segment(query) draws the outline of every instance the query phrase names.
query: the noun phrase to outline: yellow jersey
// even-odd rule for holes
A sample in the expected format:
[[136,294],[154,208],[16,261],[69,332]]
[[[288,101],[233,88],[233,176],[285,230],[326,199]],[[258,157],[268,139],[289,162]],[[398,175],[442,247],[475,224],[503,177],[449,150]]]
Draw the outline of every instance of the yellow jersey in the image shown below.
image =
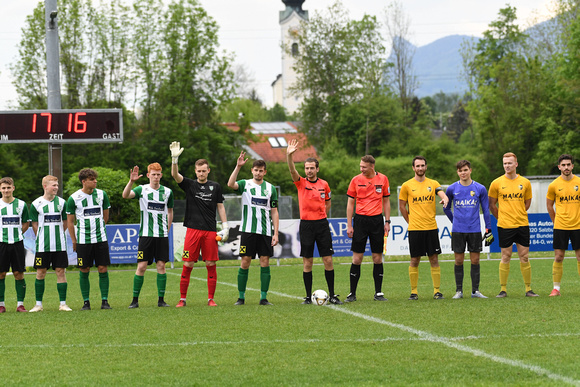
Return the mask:
[[492,182],[487,195],[492,198],[496,198],[499,206],[498,211],[498,227],[505,228],[515,228],[529,225],[527,212],[525,206],[525,201],[533,198],[532,197],[531,183],[528,179],[518,175],[512,180],[503,175]]
[[437,229],[437,224],[435,219],[436,213],[436,201],[438,197],[436,194],[436,190],[441,187],[437,181],[427,178],[422,182],[417,181],[414,177],[403,184],[400,191],[399,200],[407,201],[408,205],[409,221],[408,230],[412,231],[427,230],[432,230]]
[[549,185],[546,198],[555,202],[555,209],[556,214],[554,224],[554,229],[567,230],[571,230],[580,229],[580,178],[574,175],[570,181],[564,180],[561,176],[556,179]]

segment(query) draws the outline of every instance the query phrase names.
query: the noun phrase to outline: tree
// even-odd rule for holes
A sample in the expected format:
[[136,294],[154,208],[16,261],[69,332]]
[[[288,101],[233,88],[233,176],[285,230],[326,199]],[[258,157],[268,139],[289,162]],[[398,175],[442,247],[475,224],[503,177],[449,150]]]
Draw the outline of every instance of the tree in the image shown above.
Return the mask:
[[298,39],[298,43],[302,50],[294,68],[297,74],[297,80],[293,87],[292,92],[305,98],[299,112],[304,130],[314,144],[322,147],[329,138],[341,135],[336,130],[336,123],[343,108],[348,105],[380,94],[385,68],[385,60],[379,24],[376,18],[366,15],[359,21],[351,20],[341,2],[337,1],[327,9],[326,14],[317,13],[307,22],[302,22]]
[[389,76],[388,80],[394,90],[396,90],[402,106],[405,112],[409,110],[411,105],[411,101],[418,86],[418,82],[413,70],[413,60],[416,48],[409,41],[409,30],[411,23],[409,16],[406,14],[402,3],[396,0],[390,3],[384,12],[384,17],[388,44],[391,49],[389,60],[393,65],[388,67]]

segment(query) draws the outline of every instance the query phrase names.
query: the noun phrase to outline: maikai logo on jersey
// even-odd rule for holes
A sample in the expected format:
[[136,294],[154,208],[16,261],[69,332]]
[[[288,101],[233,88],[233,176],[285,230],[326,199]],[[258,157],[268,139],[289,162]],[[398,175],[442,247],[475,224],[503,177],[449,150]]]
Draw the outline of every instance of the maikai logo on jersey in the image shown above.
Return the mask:
[[502,199],[505,200],[512,200],[517,199],[515,200],[523,199],[523,194],[521,193],[515,193],[511,194],[511,193],[509,194],[505,194],[501,195]]
[[571,202],[576,203],[580,202],[580,195],[570,195],[566,196],[563,196],[559,197],[559,201],[560,203],[565,202]]
[[378,193],[382,193],[382,185],[375,185],[375,192]]
[[477,207],[478,205],[478,203],[476,199],[468,199],[464,200],[461,200],[455,201],[455,207]]
[[426,196],[414,197],[413,199],[413,203],[422,203],[431,202],[434,200],[434,196],[432,195],[428,195]]

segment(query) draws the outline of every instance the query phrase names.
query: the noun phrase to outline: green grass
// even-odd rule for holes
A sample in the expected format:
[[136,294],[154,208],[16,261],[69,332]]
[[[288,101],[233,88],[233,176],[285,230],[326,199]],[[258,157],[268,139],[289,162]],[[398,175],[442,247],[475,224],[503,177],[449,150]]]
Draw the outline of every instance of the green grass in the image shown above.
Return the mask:
[[[47,276],[43,313],[15,314],[15,295],[12,276],[6,279],[7,313],[0,316],[3,335],[0,344],[3,384],[39,385],[356,385],[559,385],[580,382],[580,371],[578,367],[580,326],[576,323],[580,314],[580,284],[575,258],[566,258],[561,297],[550,299],[552,259],[532,260],[533,289],[542,296],[534,299],[524,298],[524,287],[517,259],[513,258],[506,299],[493,298],[498,292],[498,260],[482,260],[481,291],[491,299],[450,300],[454,293],[453,262],[442,262],[442,290],[447,299],[439,301],[431,299],[432,289],[428,263],[420,264],[419,302],[409,302],[408,263],[385,263],[384,291],[389,300],[385,303],[373,302],[372,265],[363,265],[357,302],[339,307],[319,307],[299,305],[303,296],[302,268],[298,260],[281,262],[293,264],[272,267],[271,291],[268,297],[274,307],[259,307],[259,267],[252,264],[245,306],[235,308],[237,268],[230,263],[220,262],[216,298],[217,308],[207,307],[206,269],[200,266],[193,270],[186,308],[158,308],[155,273],[147,272],[138,310],[127,309],[132,297],[133,269],[111,270],[110,311],[99,309],[98,275],[91,271],[91,298],[93,310],[82,313],[77,271],[70,271],[68,304],[75,310],[69,313],[59,312],[54,273]],[[169,269],[166,300],[173,306],[178,302],[180,269]],[[348,292],[349,264],[336,264],[337,292],[344,298]],[[30,309],[34,303],[34,275],[26,275],[28,290],[25,305]],[[326,289],[322,267],[314,267],[314,288]],[[466,265],[465,289],[470,290],[469,265]]]

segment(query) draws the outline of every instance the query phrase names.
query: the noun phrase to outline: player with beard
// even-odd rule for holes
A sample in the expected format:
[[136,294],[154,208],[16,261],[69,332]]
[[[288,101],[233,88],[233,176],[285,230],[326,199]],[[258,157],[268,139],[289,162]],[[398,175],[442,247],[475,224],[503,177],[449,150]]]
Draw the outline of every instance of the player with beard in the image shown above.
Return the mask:
[[531,266],[528,259],[530,240],[530,233],[527,212],[531,204],[532,196],[531,184],[529,180],[517,174],[516,169],[518,165],[515,153],[508,152],[503,155],[503,165],[505,174],[492,182],[489,189],[489,204],[491,212],[497,220],[499,245],[501,249],[501,261],[499,267],[499,272],[501,291],[496,297],[504,299],[507,295],[507,284],[510,268],[510,262],[513,251],[513,245],[515,242],[520,262],[520,268],[525,286],[525,297],[537,297],[538,295],[531,290]]
[[[185,307],[187,292],[190,281],[191,272],[201,252],[201,256],[206,265],[207,273],[208,299],[208,306],[217,306],[214,300],[217,278],[216,263],[219,259],[216,235],[220,236],[222,241],[227,241],[229,232],[221,185],[216,182],[207,179],[210,172],[209,163],[206,159],[200,159],[195,162],[196,181],[180,175],[178,167],[178,158],[183,151],[179,142],[172,142],[170,148],[172,159],[172,167],[171,174],[180,187],[186,194],[186,208],[184,225],[187,229],[185,238],[183,256],[183,266],[180,284],[181,299],[176,307]],[[216,234],[216,210],[222,222],[222,230]]]
[[235,181],[241,169],[246,163],[245,152],[242,151],[237,159],[237,163],[228,181],[228,186],[242,196],[241,242],[240,247],[241,264],[238,273],[238,285],[239,297],[234,305],[245,305],[245,295],[251,259],[258,255],[260,262],[261,293],[259,305],[273,305],[266,299],[271,277],[269,263],[269,259],[273,254],[273,246],[277,245],[279,228],[278,195],[276,188],[271,184],[265,181],[264,177],[267,173],[265,160],[258,160],[254,161],[251,169],[252,179]]
[[554,225],[553,236],[553,246],[555,255],[555,259],[553,265],[553,289],[550,295],[551,297],[560,295],[560,287],[563,274],[563,262],[569,241],[571,241],[572,248],[575,252],[579,275],[580,273],[580,196],[579,192],[580,188],[580,177],[573,175],[573,157],[568,154],[562,154],[558,160],[558,167],[561,172],[561,176],[556,179],[549,185],[548,189],[546,202],[549,215]]
[[330,296],[329,303],[341,305],[342,303],[334,292],[334,282],[335,276],[332,257],[333,252],[332,238],[327,218],[331,205],[331,192],[328,183],[317,176],[319,169],[319,162],[314,158],[307,158],[304,163],[304,167],[306,178],[301,177],[296,169],[293,159],[293,155],[298,149],[298,141],[294,139],[287,146],[287,161],[292,179],[298,190],[300,213],[300,226],[299,230],[301,246],[301,255],[303,259],[303,279],[306,291],[306,295],[303,304],[311,304],[313,276],[312,272],[314,247],[316,242],[319,254],[322,258],[325,268],[325,276]]
[[452,299],[463,299],[463,286],[464,270],[463,266],[465,255],[466,245],[469,252],[471,264],[470,269],[472,284],[471,298],[488,298],[479,291],[480,277],[480,253],[482,249],[482,241],[479,209],[482,208],[486,230],[484,238],[487,247],[494,241],[491,229],[487,189],[479,183],[472,180],[471,175],[472,171],[470,162],[466,160],[460,160],[456,165],[458,175],[460,180],[447,187],[446,194],[449,200],[448,206],[444,208],[444,212],[452,223],[452,247],[455,257],[454,271],[456,286],[456,293]]
[[400,191],[399,200],[399,207],[400,213],[408,223],[408,240],[411,259],[409,269],[409,275],[411,287],[411,294],[408,300],[418,300],[418,279],[420,258],[424,255],[428,256],[431,268],[431,274],[434,290],[433,299],[443,299],[444,297],[440,290],[441,272],[437,257],[441,252],[436,219],[436,196],[440,198],[444,208],[448,206],[448,199],[440,184],[436,181],[426,177],[427,163],[425,158],[417,155],[413,160],[414,177],[403,184]]

